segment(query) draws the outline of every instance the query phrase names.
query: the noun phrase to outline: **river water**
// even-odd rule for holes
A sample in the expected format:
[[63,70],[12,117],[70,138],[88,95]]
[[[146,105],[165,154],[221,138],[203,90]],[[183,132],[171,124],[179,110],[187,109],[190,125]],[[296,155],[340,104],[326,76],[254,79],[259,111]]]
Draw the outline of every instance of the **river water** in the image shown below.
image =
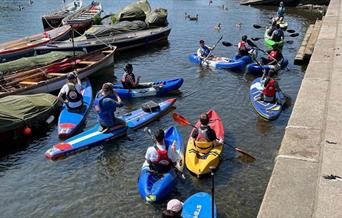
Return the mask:
[[[143,81],[183,77],[185,81],[181,89],[183,96],[177,96],[177,111],[194,122],[201,113],[213,108],[219,113],[225,126],[226,142],[246,150],[255,156],[258,161],[248,164],[235,158],[235,154],[227,147],[223,152],[224,159],[216,173],[216,200],[219,217],[256,217],[274,165],[274,159],[278,151],[285,128],[291,113],[292,107],[286,109],[276,121],[268,122],[261,120],[253,110],[248,95],[249,87],[254,77],[231,71],[203,69],[187,61],[187,55],[197,49],[199,40],[203,39],[210,45],[215,43],[222,34],[224,40],[237,44],[242,34],[246,34],[250,37],[262,37],[264,31],[253,29],[252,24],[266,24],[275,9],[240,6],[238,0],[214,0],[212,5],[208,7],[208,1],[198,0],[150,0],[153,8],[161,7],[168,8],[169,20],[172,30],[167,44],[128,51],[116,55],[114,70],[116,76],[121,76],[123,66],[128,62],[133,63],[136,75],[141,75]],[[46,150],[59,141],[57,137],[57,126],[53,127],[21,148],[0,155],[0,217],[159,217],[162,210],[166,206],[166,201],[153,205],[148,205],[140,198],[137,187],[137,180],[146,149],[150,144],[150,140],[142,130],[128,133],[133,141],[124,139],[100,145],[88,150],[58,161],[47,161],[43,155]],[[0,42],[5,41],[42,31],[41,15],[59,6],[62,1],[50,0],[35,0],[31,6],[25,1],[5,1],[0,8]],[[294,41],[285,45],[284,54],[290,61],[289,70],[278,74],[279,82],[283,91],[295,101],[304,73],[303,69],[292,64],[305,30],[313,20],[312,15],[291,9],[287,17],[289,28],[301,33],[297,38],[286,38]],[[211,184],[210,178],[197,179],[186,172],[186,180],[178,182],[177,188],[169,198],[178,198],[182,200],[199,191],[210,192]],[[113,81],[113,69],[109,68],[97,73],[97,77],[91,80],[96,90],[100,87],[102,82]],[[113,1],[102,0],[105,13],[116,11],[131,2],[130,0]],[[153,129],[167,127],[174,124],[170,114],[149,125]],[[138,108],[147,99],[127,100],[124,109],[119,109],[119,114]],[[216,55],[232,56],[237,48],[219,45],[215,51]],[[184,12],[200,15],[198,22],[191,22],[184,19]],[[89,115],[86,128],[93,126],[96,122],[94,110]],[[186,127],[179,127],[185,142],[191,130]],[[214,26],[219,22],[223,25],[220,33],[214,30]],[[23,4],[24,10],[18,12],[16,4]],[[159,101],[167,98],[148,98]],[[222,10],[222,3],[229,10]],[[262,47],[262,39],[257,43]]]

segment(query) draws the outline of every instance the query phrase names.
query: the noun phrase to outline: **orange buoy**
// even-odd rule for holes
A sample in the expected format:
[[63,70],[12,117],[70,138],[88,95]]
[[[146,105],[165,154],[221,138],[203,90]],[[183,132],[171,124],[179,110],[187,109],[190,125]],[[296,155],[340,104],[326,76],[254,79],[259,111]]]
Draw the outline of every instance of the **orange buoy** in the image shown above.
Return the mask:
[[24,135],[31,135],[32,131],[31,128],[27,127],[25,127],[23,131]]

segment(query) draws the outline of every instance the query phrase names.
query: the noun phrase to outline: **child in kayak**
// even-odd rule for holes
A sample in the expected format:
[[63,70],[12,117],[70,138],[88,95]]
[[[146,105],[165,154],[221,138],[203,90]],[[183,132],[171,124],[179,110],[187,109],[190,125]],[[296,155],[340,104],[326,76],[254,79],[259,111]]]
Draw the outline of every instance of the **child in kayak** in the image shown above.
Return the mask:
[[[81,93],[82,88],[80,79],[79,78],[76,72],[72,72],[67,75],[67,82],[62,88],[59,93],[57,98],[58,98],[60,102],[65,102],[68,109],[75,110],[82,108],[83,104],[83,97]],[[64,99],[65,97],[66,101]]]
[[263,57],[261,57],[261,63],[264,65],[273,65],[280,64],[283,60],[284,58],[280,50],[277,45],[274,45],[271,51],[267,51],[268,55],[267,54],[267,58]]
[[266,76],[266,78],[262,78],[263,82],[264,89],[263,90],[258,101],[263,101],[272,103],[275,102],[276,98],[276,92],[280,90],[278,82],[274,79],[273,78],[275,75],[275,71],[271,69]]
[[133,89],[138,87],[139,85],[139,81],[141,77],[139,76],[138,76],[136,81],[135,76],[133,73],[133,65],[128,63],[124,68],[125,73],[123,75],[121,80],[122,84],[125,89]]
[[96,94],[94,106],[97,113],[98,121],[102,128],[103,132],[109,131],[120,128],[126,125],[125,121],[115,117],[114,111],[115,112],[117,107],[122,107],[123,105],[122,101],[118,94],[114,91],[112,83],[104,83],[101,90]]
[[284,3],[281,1],[278,8],[277,13],[277,15],[278,21],[279,19],[284,17],[285,10]]
[[282,29],[280,28],[280,24],[276,24],[276,28],[273,32],[271,36],[271,39],[276,42],[279,42],[284,40],[284,33]]
[[200,115],[200,122],[201,124],[199,128],[194,129],[191,136],[195,144],[195,147],[199,149],[199,152],[204,153],[209,153],[209,152],[213,147],[223,143],[223,139],[218,139],[214,130],[210,128],[209,123],[209,119],[208,114],[204,113]]
[[146,161],[149,165],[150,170],[153,172],[161,173],[165,173],[169,171],[171,169],[172,165],[175,165],[176,160],[174,160],[174,156],[172,152],[175,152],[176,147],[175,146],[175,140],[171,146],[171,150],[169,150],[168,146],[167,148],[164,139],[164,132],[162,129],[158,129],[155,133],[154,135],[156,142],[154,145],[149,147],[146,152],[145,157]]
[[249,51],[252,49],[248,46],[247,41],[248,38],[247,35],[243,35],[240,42],[238,44],[238,54],[242,56],[249,55]]
[[197,56],[202,60],[208,58],[209,54],[210,55],[212,48],[208,46],[206,46],[204,40],[201,40],[199,41],[200,47],[197,51]]

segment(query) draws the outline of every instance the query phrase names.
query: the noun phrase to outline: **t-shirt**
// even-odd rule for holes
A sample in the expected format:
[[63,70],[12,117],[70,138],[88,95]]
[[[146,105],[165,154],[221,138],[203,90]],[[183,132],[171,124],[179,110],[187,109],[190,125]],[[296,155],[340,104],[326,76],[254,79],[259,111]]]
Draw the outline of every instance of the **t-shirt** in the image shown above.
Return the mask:
[[[62,88],[59,93],[59,95],[66,95],[69,91],[69,85],[67,84],[65,84]],[[68,102],[68,106],[71,108],[76,108],[82,105],[82,101],[78,101],[80,102]],[[76,91],[79,93],[81,93],[82,87],[80,84],[76,84],[75,87]]]
[[[158,159],[158,154],[154,146],[152,146],[148,148],[145,155],[145,159],[150,161],[153,162],[157,161]],[[173,162],[177,161],[177,153],[174,152],[171,145],[170,147],[169,145],[168,150],[168,158]],[[165,150],[166,148],[166,146],[165,145],[161,145],[157,144],[157,147],[161,150]]]
[[[207,140],[209,141],[213,141],[217,139],[217,137],[215,131],[208,126],[209,127],[200,127],[201,129],[208,128],[207,133],[207,138],[208,136]],[[199,132],[197,128],[195,129],[194,130],[192,134],[192,138],[196,139],[199,133]]]

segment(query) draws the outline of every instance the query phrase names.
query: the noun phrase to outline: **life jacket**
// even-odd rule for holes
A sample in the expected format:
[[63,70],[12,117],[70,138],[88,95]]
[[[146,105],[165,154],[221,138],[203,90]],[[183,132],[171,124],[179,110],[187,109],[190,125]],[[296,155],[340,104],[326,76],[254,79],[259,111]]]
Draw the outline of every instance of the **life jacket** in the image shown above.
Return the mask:
[[279,55],[279,51],[276,51],[272,50],[268,55],[268,59],[269,61],[273,61],[275,58],[277,60]]
[[199,152],[206,154],[207,153],[211,150],[213,146],[213,142],[208,140],[208,128],[202,129],[203,128],[198,128],[198,134],[196,138],[194,143],[196,148],[200,149],[199,150]]
[[266,88],[265,86],[262,92],[265,96],[270,97],[276,96],[275,95],[276,91],[275,86],[275,82],[277,82],[273,79],[269,79],[268,82],[266,80],[267,84],[266,82]]
[[81,93],[79,93],[76,89],[75,84],[71,83],[66,84],[68,85],[68,93],[67,91],[66,96],[67,102],[68,100],[67,106],[72,109],[69,105],[68,103],[75,103],[73,104],[79,103],[81,106],[83,102],[83,97]]
[[278,17],[284,17],[285,9],[282,7],[278,7],[277,14]]
[[171,164],[171,162],[169,158],[168,157],[168,153],[167,146],[165,150],[163,150],[159,149],[157,145],[154,145],[154,147],[157,152],[158,156],[157,160],[152,163],[157,164],[159,164],[167,166]]
[[113,98],[115,97],[114,95],[106,96],[102,95],[101,91],[99,91],[96,96],[95,99],[94,104],[96,112],[97,112],[98,118],[101,124],[102,123],[106,124],[109,123],[113,123],[113,121],[115,118],[113,111],[108,111],[104,110],[102,103],[105,98],[115,99]]
[[199,48],[202,55],[202,56],[207,57],[209,55],[210,51],[210,49],[206,46],[205,45],[203,49],[202,47]]
[[123,87],[127,89],[133,88],[132,84],[131,84],[130,80],[126,79],[130,76],[131,76],[133,81],[135,82],[135,75],[133,73],[129,74],[128,73],[124,73],[121,80]]
[[240,56],[241,55],[248,55],[248,51],[247,44],[245,41],[240,41],[238,47]]

